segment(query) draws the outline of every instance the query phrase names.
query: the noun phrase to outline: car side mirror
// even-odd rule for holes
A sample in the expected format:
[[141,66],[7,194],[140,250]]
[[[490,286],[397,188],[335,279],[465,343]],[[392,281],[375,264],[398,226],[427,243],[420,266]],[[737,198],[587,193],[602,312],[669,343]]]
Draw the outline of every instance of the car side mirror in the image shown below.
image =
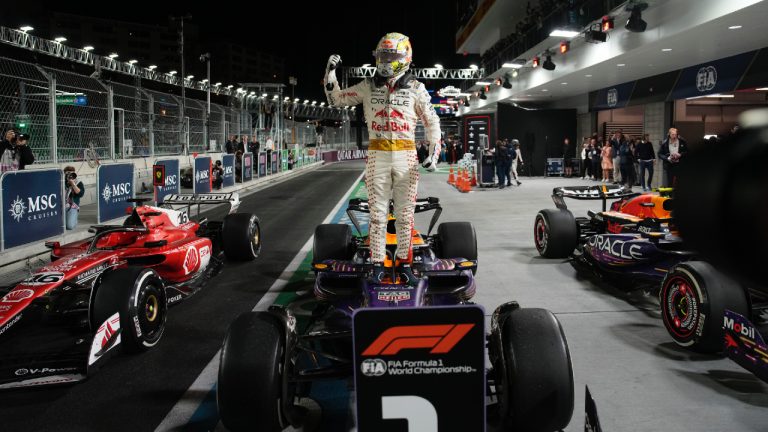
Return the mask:
[[56,249],[60,248],[60,242],[58,241],[47,241],[44,243],[45,247],[46,247],[50,249]]

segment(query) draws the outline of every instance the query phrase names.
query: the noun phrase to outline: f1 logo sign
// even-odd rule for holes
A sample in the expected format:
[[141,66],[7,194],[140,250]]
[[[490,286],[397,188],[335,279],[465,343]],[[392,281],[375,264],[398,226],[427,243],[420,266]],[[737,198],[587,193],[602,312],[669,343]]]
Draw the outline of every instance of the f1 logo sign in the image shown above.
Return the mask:
[[397,355],[402,349],[431,348],[430,354],[441,354],[448,353],[474,326],[474,324],[448,324],[444,325],[424,325],[391,327],[383,332],[361,355],[366,356]]
[[436,410],[433,404],[426,399],[418,396],[383,396],[381,400],[382,404],[382,416],[383,420],[404,419],[408,422],[408,431],[421,432],[438,432],[438,418]]

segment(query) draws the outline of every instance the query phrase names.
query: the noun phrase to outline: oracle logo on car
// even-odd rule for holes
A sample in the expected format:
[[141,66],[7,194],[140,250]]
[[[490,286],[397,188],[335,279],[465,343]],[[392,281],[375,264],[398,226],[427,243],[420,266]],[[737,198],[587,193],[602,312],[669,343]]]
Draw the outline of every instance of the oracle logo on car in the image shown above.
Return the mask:
[[392,327],[384,331],[380,335],[362,354],[364,356],[395,355],[404,349],[430,349],[430,354],[444,354],[450,352],[457,343],[473,328],[475,324],[446,324],[444,325],[428,325],[400,326]]

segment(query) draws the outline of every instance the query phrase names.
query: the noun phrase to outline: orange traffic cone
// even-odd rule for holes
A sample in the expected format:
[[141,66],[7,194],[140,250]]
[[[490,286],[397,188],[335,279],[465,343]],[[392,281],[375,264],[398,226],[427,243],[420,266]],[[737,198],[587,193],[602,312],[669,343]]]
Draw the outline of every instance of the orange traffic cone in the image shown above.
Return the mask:
[[451,164],[449,172],[448,183],[452,185],[455,185],[456,181],[454,174],[453,166]]
[[478,186],[475,166],[473,166],[472,169],[472,175],[471,182],[470,186],[474,187]]
[[469,192],[471,189],[469,174],[469,170],[465,171],[464,188],[463,192]]
[[461,189],[461,185],[463,177],[462,176],[462,171],[460,167],[457,170],[457,176],[454,185],[460,192]]

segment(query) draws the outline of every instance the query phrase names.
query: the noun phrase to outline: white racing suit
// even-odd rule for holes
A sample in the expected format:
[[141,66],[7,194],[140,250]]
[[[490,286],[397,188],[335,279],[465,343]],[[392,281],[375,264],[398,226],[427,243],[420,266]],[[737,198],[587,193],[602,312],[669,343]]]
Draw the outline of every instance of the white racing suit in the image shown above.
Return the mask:
[[325,91],[329,105],[339,107],[356,105],[362,103],[370,140],[365,177],[370,212],[369,235],[372,263],[383,263],[386,256],[386,230],[389,200],[393,199],[398,245],[396,258],[406,262],[410,262],[411,242],[415,203],[419,175],[418,160],[414,138],[417,121],[422,121],[429,146],[429,154],[436,163],[440,148],[438,144],[441,137],[439,119],[434,110],[430,96],[423,84],[415,80],[407,71],[393,86],[388,82],[376,88],[375,79],[366,79],[350,88],[340,89],[336,80],[331,80],[334,89]]

